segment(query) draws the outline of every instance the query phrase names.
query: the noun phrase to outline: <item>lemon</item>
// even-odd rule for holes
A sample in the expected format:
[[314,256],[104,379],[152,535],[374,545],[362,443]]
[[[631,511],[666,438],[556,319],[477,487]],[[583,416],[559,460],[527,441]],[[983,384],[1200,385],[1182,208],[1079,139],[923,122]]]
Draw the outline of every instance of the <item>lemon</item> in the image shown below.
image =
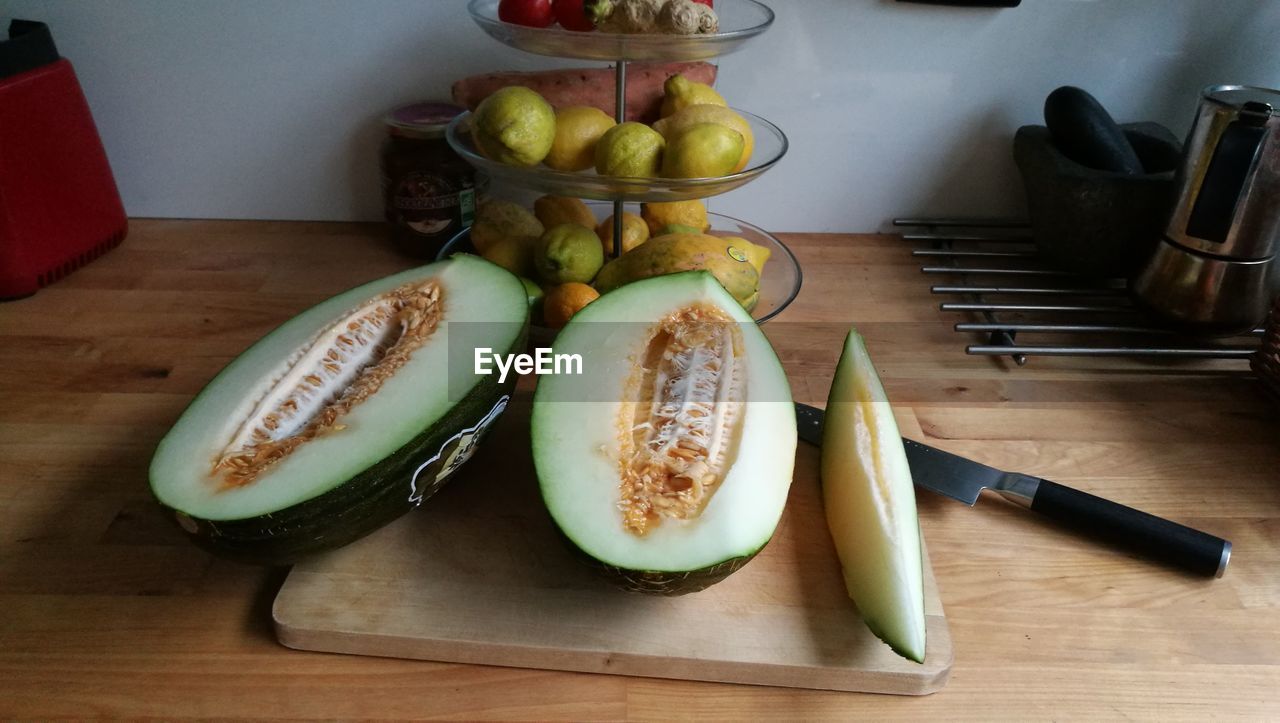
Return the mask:
[[481,254],[483,258],[506,269],[517,276],[528,276],[533,269],[534,238],[507,237],[498,241]]
[[539,238],[535,246],[533,260],[539,278],[546,283],[555,284],[591,281],[604,263],[602,244],[593,229],[576,224],[564,224],[550,229]]
[[688,127],[671,141],[663,157],[662,176],[669,178],[707,178],[727,175],[736,167],[743,154],[744,140],[743,135],[719,123],[696,123]]
[[553,328],[561,328],[568,322],[570,318],[584,307],[599,297],[599,293],[592,287],[584,283],[570,282],[550,288],[543,300],[543,320],[546,325]]
[[741,157],[733,172],[740,171],[746,167],[754,150],[754,136],[749,122],[742,116],[729,108],[717,105],[700,104],[686,107],[672,115],[656,121],[652,127],[662,135],[669,143],[678,135],[693,125],[700,123],[719,123],[743,135],[744,145]]
[[609,176],[644,178],[656,177],[660,169],[665,141],[661,135],[646,125],[636,122],[625,122],[610,129],[602,136],[596,147],[595,166],[599,174]]
[[533,166],[541,162],[550,152],[556,133],[556,117],[551,105],[536,92],[521,86],[507,86],[486,97],[477,107],[472,118],[472,136],[480,153],[486,157],[509,165]]
[[659,114],[664,118],[672,115],[687,107],[705,104],[724,106],[728,105],[724,98],[709,85],[689,80],[682,75],[676,74],[667,79],[664,85],[664,97]]
[[555,170],[571,172],[585,170],[593,166],[596,143],[615,123],[614,119],[598,108],[585,106],[569,106],[555,112],[555,135],[550,151],[544,159],[546,165]]
[[477,211],[475,220],[471,229],[471,243],[482,255],[490,247],[502,239],[513,237],[536,237],[541,235],[545,229],[535,216],[519,204],[501,199],[492,199],[482,204]]
[[574,223],[593,228],[597,222],[595,215],[583,201],[576,198],[553,196],[547,195],[536,200],[534,206],[534,214],[546,229],[567,223]]
[[[632,213],[624,211],[622,215],[622,247],[623,253],[629,251],[650,239],[650,231],[646,222],[640,217]],[[613,240],[614,218],[612,215],[597,226],[596,231],[601,240],[606,258],[613,256],[614,245]]]
[[677,224],[694,228],[704,232],[710,228],[705,204],[698,200],[676,202],[646,203],[641,205],[641,216],[647,223],[651,236],[660,235],[661,230],[669,224]]

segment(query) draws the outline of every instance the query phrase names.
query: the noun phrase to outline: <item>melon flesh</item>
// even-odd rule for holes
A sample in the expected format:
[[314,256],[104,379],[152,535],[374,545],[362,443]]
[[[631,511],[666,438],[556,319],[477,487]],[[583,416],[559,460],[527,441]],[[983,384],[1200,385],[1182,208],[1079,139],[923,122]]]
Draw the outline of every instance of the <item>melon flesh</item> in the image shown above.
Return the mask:
[[824,509],[842,569],[846,587],[869,628],[898,654],[919,663],[925,656],[925,628],[921,542],[914,491],[909,465],[892,410],[861,336],[852,330],[846,340],[827,401],[821,455],[821,472]]

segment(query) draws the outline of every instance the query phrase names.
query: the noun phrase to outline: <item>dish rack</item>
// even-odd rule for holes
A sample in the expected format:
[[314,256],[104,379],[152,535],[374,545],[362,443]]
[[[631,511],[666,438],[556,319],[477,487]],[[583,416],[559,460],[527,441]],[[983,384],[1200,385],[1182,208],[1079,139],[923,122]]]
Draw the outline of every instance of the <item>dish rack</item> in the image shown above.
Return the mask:
[[1251,367],[1258,377],[1276,400],[1280,402],[1280,298],[1278,298],[1270,313],[1263,338],[1261,350],[1251,358]]
[[[966,354],[1009,358],[1022,367],[1032,356],[1209,359],[1248,361],[1258,355],[1265,329],[1260,328],[1237,336],[1215,339],[1188,337],[1160,326],[1131,303],[1125,279],[1094,279],[1048,268],[1038,257],[1026,222],[1000,219],[894,218],[893,225],[904,230],[902,239],[913,245],[912,255],[921,260],[923,273],[940,281],[931,286],[931,294],[955,299],[940,303],[940,311],[970,314],[979,320],[955,323],[955,332],[982,334],[986,343],[966,344]],[[1276,360],[1275,388],[1280,392],[1280,359]],[[1272,317],[1280,325],[1280,311]],[[1280,337],[1274,343],[1280,352]]]

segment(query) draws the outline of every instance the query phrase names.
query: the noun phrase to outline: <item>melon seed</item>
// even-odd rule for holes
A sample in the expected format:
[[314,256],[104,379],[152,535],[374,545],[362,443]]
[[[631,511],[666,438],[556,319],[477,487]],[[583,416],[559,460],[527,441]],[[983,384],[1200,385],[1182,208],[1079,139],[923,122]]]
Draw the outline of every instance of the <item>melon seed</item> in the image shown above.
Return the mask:
[[695,305],[678,311],[657,324],[648,339],[639,369],[628,382],[621,420],[620,501],[624,529],[640,537],[660,523],[663,517],[683,520],[697,517],[715,492],[734,455],[741,432],[742,405],[746,396],[743,342],[740,327],[715,307]]

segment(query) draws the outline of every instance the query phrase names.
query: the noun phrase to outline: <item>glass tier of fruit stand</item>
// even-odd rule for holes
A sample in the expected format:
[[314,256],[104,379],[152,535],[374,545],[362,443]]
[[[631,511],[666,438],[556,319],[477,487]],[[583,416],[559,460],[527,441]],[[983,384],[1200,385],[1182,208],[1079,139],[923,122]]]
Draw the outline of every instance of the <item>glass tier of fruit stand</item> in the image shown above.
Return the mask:
[[[615,65],[615,119],[626,120],[625,86],[629,61],[703,61],[735,51],[770,27],[775,16],[767,6],[755,0],[717,0],[715,7],[720,20],[720,32],[704,35],[626,34],[525,27],[498,20],[498,0],[472,0],[467,7],[474,21],[491,37],[507,45],[531,53],[564,58],[612,61]],[[745,169],[722,177],[683,179],[600,176],[593,171],[563,172],[541,166],[522,167],[495,162],[479,153],[470,135],[471,112],[462,114],[450,124],[446,136],[452,148],[464,159],[492,178],[547,194],[613,202],[587,204],[601,219],[612,209],[615,257],[621,254],[623,208],[626,203],[682,201],[707,198],[739,188],[769,170],[785,155],[789,144],[783,131],[765,119],[734,108],[750,125],[756,144],[750,161]],[[752,313],[759,323],[780,313],[798,294],[802,276],[794,255],[777,237],[751,224],[719,214],[708,214],[712,234],[741,237],[771,250],[770,260],[760,280],[760,299]],[[460,250],[470,241],[466,230],[446,246],[441,256]]]

